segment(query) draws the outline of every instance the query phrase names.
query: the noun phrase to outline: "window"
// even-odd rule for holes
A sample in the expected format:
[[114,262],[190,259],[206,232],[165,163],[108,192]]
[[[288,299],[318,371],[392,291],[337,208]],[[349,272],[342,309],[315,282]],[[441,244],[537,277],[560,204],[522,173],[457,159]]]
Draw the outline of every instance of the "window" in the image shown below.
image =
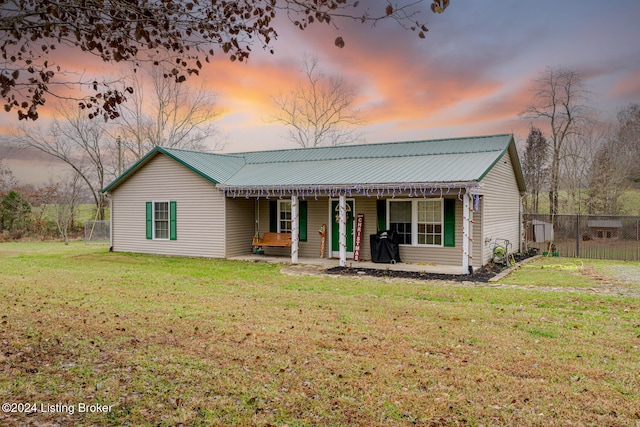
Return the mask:
[[443,199],[422,199],[418,200],[388,200],[388,229],[395,231],[399,235],[399,244],[412,245],[422,245],[443,246],[444,236],[444,224],[443,220],[444,214],[443,210],[444,206]]
[[291,233],[291,224],[292,220],[291,209],[291,201],[281,200],[278,204],[278,216],[279,220],[278,225],[278,232],[285,233]]
[[157,202],[146,202],[146,239],[171,240],[176,240],[176,201],[159,201]]
[[412,201],[389,201],[389,229],[396,232],[399,235],[399,244],[412,244]]
[[423,245],[442,245],[442,233],[443,229],[442,222],[442,205],[441,200],[421,200],[417,202],[418,216],[417,220],[418,230],[418,244]]
[[[269,232],[291,232],[292,217],[291,216],[291,200],[273,200],[269,202]],[[307,241],[307,200],[299,200],[299,240],[302,242]]]
[[154,237],[157,239],[169,239],[169,202],[154,202]]

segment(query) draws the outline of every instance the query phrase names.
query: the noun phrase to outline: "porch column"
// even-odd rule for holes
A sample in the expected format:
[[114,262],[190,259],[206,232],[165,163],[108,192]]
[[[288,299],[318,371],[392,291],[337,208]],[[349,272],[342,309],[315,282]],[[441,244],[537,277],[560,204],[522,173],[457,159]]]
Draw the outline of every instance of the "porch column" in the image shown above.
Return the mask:
[[292,194],[291,199],[291,234],[292,232],[291,241],[291,264],[298,264],[299,242],[299,214],[298,197]]
[[471,207],[471,195],[465,192],[463,196],[463,207],[462,211],[463,223],[463,230],[462,241],[463,245],[462,264],[462,274],[469,274],[470,259],[472,258],[472,229],[471,225],[472,223],[471,214],[472,216]]
[[346,230],[347,217],[346,204],[346,195],[340,195],[339,198],[339,264],[342,268],[346,266],[347,239]]

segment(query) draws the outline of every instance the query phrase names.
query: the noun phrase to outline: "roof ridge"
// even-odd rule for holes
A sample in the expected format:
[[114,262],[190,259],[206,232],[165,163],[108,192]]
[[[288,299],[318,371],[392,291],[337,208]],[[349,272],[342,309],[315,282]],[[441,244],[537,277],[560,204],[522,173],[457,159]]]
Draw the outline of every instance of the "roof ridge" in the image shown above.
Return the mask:
[[[359,159],[406,158],[428,156],[499,152],[504,150],[508,144],[497,147],[482,145],[481,140],[506,138],[510,141],[514,137],[510,134],[498,134],[475,137],[451,138],[432,140],[415,140],[411,141],[362,144],[310,148],[304,149],[286,149],[255,151],[236,154],[244,156],[247,164],[295,163],[302,161],[325,161]],[[428,152],[430,148],[448,142],[463,143],[467,148],[451,146],[436,152]],[[389,153],[396,147],[408,147],[409,152],[401,149],[397,152]],[[475,141],[479,142],[478,146],[464,143],[468,141]]]
[[413,144],[422,143],[431,143],[451,141],[461,141],[475,139],[484,139],[500,137],[512,137],[512,134],[505,133],[501,134],[497,134],[477,136],[457,137],[434,139],[430,139],[382,142],[361,144],[355,144],[332,146],[304,147],[305,148],[286,148],[267,150],[258,150],[230,153],[232,155],[242,155],[272,153],[295,151],[316,151],[346,148],[377,147],[388,145]]
[[[342,160],[365,159],[407,158],[420,157],[430,157],[446,155],[465,154],[500,152],[504,151],[503,148],[497,148],[493,149],[474,150],[462,151],[452,151],[426,154],[424,153],[420,153],[391,155],[378,155],[358,156],[354,155],[350,156],[342,156],[328,157],[312,160],[315,162]],[[310,161],[311,160],[291,159],[289,160],[275,160],[253,161],[246,161],[247,164],[258,164],[281,163],[298,163],[302,161]]]
[[184,149],[178,148],[170,147],[156,146],[163,150],[172,151],[176,151],[188,153],[198,154],[215,155],[213,156],[231,157],[241,159],[243,159],[242,153],[221,153],[209,151],[195,150]]

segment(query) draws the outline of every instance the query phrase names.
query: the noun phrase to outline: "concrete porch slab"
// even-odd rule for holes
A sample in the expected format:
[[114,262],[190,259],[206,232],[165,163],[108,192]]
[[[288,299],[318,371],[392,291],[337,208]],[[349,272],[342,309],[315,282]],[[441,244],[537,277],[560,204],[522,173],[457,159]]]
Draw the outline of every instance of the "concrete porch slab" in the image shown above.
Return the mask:
[[[387,264],[375,263],[368,261],[355,261],[347,259],[346,267],[356,269],[360,268],[365,269],[371,269],[397,271],[459,275],[462,274],[462,266],[429,264],[425,263],[405,263]],[[234,257],[229,259],[233,260],[253,262],[264,262],[291,265],[291,257],[252,254],[250,255]],[[299,258],[298,264],[303,265],[311,265],[325,268],[327,269],[340,266],[338,258]]]

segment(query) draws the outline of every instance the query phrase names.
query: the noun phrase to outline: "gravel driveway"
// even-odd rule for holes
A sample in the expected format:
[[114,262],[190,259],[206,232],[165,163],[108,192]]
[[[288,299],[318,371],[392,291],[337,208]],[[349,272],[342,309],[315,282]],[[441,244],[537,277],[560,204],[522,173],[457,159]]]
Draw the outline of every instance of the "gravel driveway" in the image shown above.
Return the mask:
[[637,284],[640,284],[640,266],[634,265],[611,265],[606,268],[606,273],[616,280]]

